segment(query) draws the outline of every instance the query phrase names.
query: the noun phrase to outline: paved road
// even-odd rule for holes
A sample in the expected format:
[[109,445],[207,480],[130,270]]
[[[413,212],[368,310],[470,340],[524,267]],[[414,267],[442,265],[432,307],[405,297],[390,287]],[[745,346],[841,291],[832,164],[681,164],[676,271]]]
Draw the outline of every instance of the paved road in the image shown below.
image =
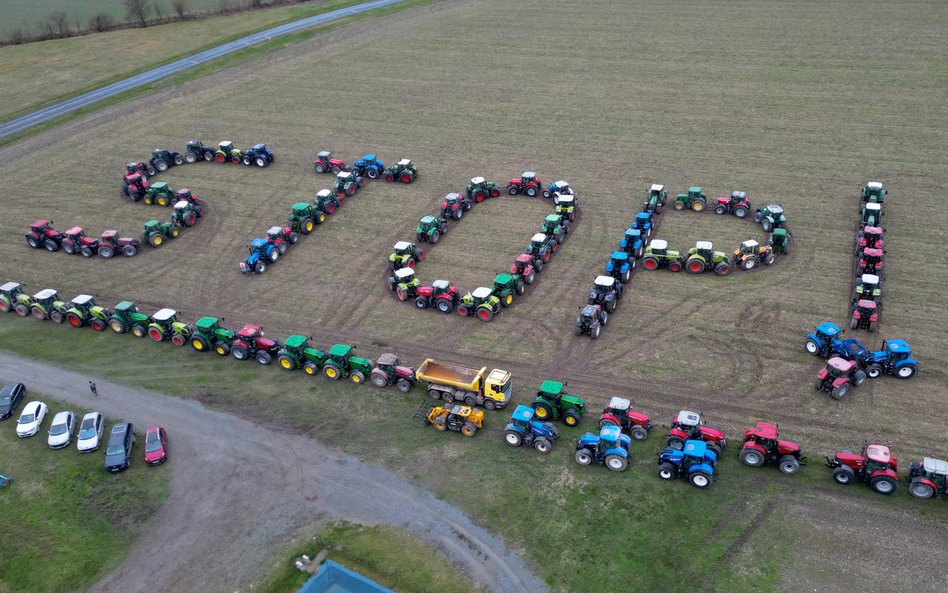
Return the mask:
[[41,123],[90,105],[109,97],[155,81],[270,39],[276,37],[363,12],[398,3],[403,0],[373,0],[364,3],[301,19],[281,25],[232,41],[119,81],[36,111],[0,125],[0,137],[5,137],[19,132]]
[[[161,471],[171,471],[171,486],[168,500],[146,525],[146,529],[122,564],[89,590],[95,592],[151,593],[233,592],[247,589],[247,584],[269,571],[276,553],[300,537],[312,535],[324,520],[346,519],[372,525],[382,524],[398,526],[443,551],[453,563],[488,591],[500,593],[544,593],[550,589],[527,569],[521,558],[455,508],[388,471],[362,463],[351,456],[330,451],[312,438],[272,431],[228,414],[210,411],[198,403],[114,383],[0,352],[0,379],[23,381],[31,391],[103,412],[109,418],[131,421],[140,427],[161,423],[169,431],[170,461]],[[92,397],[87,387],[89,378],[95,378],[100,396]]]

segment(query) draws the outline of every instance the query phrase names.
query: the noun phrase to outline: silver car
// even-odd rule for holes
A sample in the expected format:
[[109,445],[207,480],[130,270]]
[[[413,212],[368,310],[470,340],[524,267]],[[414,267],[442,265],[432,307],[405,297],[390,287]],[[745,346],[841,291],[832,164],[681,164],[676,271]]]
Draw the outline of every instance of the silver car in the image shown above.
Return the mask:
[[77,448],[80,453],[92,452],[98,449],[101,443],[105,425],[104,417],[101,413],[95,412],[90,412],[85,415],[80,424],[77,442]]
[[53,449],[61,449],[69,446],[76,427],[76,418],[74,413],[70,411],[61,411],[54,416],[48,434],[48,446]]

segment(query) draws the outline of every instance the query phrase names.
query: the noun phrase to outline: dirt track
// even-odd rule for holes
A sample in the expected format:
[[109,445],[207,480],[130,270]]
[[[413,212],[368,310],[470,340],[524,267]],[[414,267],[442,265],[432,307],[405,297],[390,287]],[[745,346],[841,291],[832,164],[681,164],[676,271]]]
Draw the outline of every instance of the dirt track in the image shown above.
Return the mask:
[[535,593],[549,590],[543,582],[528,571],[520,557],[458,510],[385,470],[366,465],[347,455],[331,452],[314,439],[264,428],[231,415],[210,411],[197,403],[96,379],[100,395],[95,400],[85,389],[88,376],[0,353],[0,375],[25,381],[34,392],[96,408],[112,419],[132,420],[140,429],[159,422],[169,430],[171,461],[158,471],[171,471],[171,494],[161,510],[155,514],[125,561],[89,591],[229,592],[238,590],[267,572],[266,564],[275,551],[312,532],[325,520],[349,519],[366,524],[386,524],[401,528],[444,552],[452,562],[488,591]]

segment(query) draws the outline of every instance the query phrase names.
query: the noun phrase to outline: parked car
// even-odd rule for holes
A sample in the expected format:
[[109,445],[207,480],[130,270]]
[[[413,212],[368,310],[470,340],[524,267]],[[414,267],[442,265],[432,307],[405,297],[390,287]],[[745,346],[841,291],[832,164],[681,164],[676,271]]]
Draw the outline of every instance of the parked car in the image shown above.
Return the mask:
[[26,392],[25,386],[21,383],[12,383],[4,385],[0,392],[0,420],[11,417],[22,400]]
[[24,408],[17,421],[17,436],[21,438],[29,437],[37,434],[47,413],[47,405],[39,401],[30,401]]
[[113,425],[111,431],[105,455],[105,469],[110,472],[119,472],[123,471],[129,467],[132,448],[134,443],[133,423],[120,423]]
[[52,421],[48,435],[48,444],[51,449],[59,449],[67,447],[70,443],[76,427],[76,418],[74,413],[70,411],[63,411],[56,414]]
[[105,424],[105,420],[102,414],[97,412],[90,412],[83,417],[81,422],[77,439],[77,450],[81,453],[96,451],[100,446]]
[[158,465],[168,460],[168,453],[167,434],[164,428],[159,426],[150,427],[146,432],[144,450],[144,456],[146,464],[151,465]]

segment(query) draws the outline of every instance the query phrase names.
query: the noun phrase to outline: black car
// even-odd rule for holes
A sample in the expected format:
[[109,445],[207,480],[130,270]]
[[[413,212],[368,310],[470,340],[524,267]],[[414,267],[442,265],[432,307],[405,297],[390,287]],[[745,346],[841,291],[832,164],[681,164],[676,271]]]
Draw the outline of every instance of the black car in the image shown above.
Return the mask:
[[135,440],[132,423],[123,423],[113,425],[110,435],[105,455],[105,467],[108,472],[119,472],[128,468],[130,461],[132,448]]
[[21,383],[11,383],[4,385],[0,392],[0,420],[11,417],[26,394],[26,387]]

